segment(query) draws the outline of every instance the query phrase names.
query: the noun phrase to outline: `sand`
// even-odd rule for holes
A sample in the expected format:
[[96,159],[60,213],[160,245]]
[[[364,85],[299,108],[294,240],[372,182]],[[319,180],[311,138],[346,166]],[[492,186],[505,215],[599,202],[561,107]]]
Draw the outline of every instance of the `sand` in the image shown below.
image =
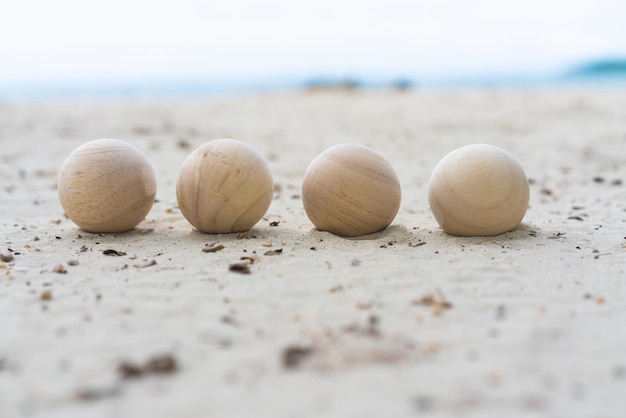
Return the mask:
[[[501,90],[438,92],[311,92],[209,101],[0,104],[0,251],[14,258],[0,264],[0,417],[340,417],[467,416],[622,417],[626,407],[626,90]],[[490,238],[457,238],[441,232],[429,209],[425,190],[431,169],[447,152],[468,143],[490,143],[506,149],[520,161],[531,182],[531,204],[522,225],[513,232]],[[154,166],[158,180],[157,203],[135,231],[115,235],[94,235],[80,230],[64,216],[55,189],[56,175],[65,157],[82,142],[103,137],[125,139],[141,149]],[[198,145],[221,136],[246,140],[268,159],[276,184],[275,197],[266,216],[246,235],[205,235],[192,230],[177,208],[174,185],[181,162]],[[315,230],[304,213],[299,187],[307,165],[320,151],[339,142],[359,142],[382,152],[397,170],[403,189],[402,207],[390,228],[372,235],[350,240]],[[254,259],[248,275],[228,271],[242,256]],[[207,254],[202,249],[218,241],[225,249]],[[109,248],[126,254],[119,256],[103,255]],[[282,254],[263,255],[281,248]]]

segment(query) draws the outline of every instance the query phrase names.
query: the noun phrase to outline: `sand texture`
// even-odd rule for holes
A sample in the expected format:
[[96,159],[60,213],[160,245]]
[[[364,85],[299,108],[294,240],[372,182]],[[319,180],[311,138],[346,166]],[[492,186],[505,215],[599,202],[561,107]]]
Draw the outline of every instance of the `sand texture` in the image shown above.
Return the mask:
[[[438,92],[314,92],[214,101],[22,104],[0,105],[0,254],[0,418],[147,417],[518,417],[625,417],[626,408],[626,90],[442,91]],[[428,207],[426,186],[432,169],[447,152],[469,143],[489,143],[504,148],[519,160],[530,180],[530,206],[522,225],[513,232],[490,238],[457,238],[441,232]],[[79,230],[63,213],[55,189],[57,173],[68,153],[85,141],[104,137],[124,139],[142,150],[154,167],[158,182],[157,201],[145,220],[133,232],[98,236]],[[402,204],[393,225],[379,233],[350,240],[315,230],[305,215],[299,189],[306,166],[324,149],[340,142],[357,142],[373,147],[392,163],[402,184]],[[275,180],[275,195],[267,215],[246,234],[208,235],[192,230],[176,206],[175,183],[180,165],[191,151],[208,140],[223,137],[242,139],[267,158]],[[228,270],[230,264],[244,263],[250,274]]]

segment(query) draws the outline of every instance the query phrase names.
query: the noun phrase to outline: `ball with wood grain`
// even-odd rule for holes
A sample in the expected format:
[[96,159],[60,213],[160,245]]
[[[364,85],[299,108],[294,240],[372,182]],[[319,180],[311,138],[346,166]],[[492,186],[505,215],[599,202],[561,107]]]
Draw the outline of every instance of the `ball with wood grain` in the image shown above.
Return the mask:
[[522,167],[514,157],[505,151],[495,146],[483,144],[475,144],[462,147],[449,153],[436,166],[431,175],[428,188],[428,197],[431,209],[437,221],[444,231],[452,235],[463,236],[492,236],[510,231],[517,227],[525,215],[529,201],[529,183]]
[[310,220],[318,229],[342,236],[356,236],[374,233],[384,229],[391,224],[397,213],[401,202],[401,187],[396,173],[391,165],[382,155],[370,148],[359,144],[338,144],[324,151],[314,160],[306,170],[302,186],[302,198],[305,211]]
[[143,154],[136,148],[128,143],[115,139],[99,139],[85,143],[73,151],[64,162],[59,172],[57,185],[60,202],[66,214],[73,222],[86,231],[96,233],[115,233],[130,230],[145,218],[152,206],[156,195],[156,180],[153,168]]
[[183,163],[179,173],[176,188],[177,199],[182,214],[198,230],[207,233],[226,233],[248,231],[264,216],[270,205],[273,198],[273,179],[267,162],[256,150],[244,142],[232,139],[217,139],[204,144],[192,152]]

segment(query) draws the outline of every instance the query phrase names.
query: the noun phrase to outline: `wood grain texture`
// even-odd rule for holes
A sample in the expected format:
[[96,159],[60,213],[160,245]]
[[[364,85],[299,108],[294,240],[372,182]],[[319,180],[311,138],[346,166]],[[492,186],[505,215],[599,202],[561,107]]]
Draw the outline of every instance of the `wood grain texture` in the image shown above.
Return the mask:
[[309,166],[305,174],[302,186],[303,204],[307,215],[313,224],[319,229],[343,236],[357,236],[377,232],[387,227],[395,218],[401,202],[401,187],[396,173],[388,161],[380,154],[368,147],[358,144],[338,144],[324,151]]
[[179,172],[176,189],[177,200],[182,213],[189,222],[200,231],[208,233],[226,233],[247,231],[262,218],[270,206],[273,196],[273,180],[268,164],[258,152],[243,142],[232,139],[217,139],[201,146],[191,153],[184,162]]
[[431,209],[437,221],[444,231],[452,235],[465,236],[492,236],[513,230],[522,220],[527,210],[529,199],[529,184],[523,169],[516,159],[502,149],[487,144],[476,144],[462,147],[448,154],[437,165],[430,176],[428,197]]
[[61,204],[67,216],[82,229],[96,233],[112,233],[130,230],[145,218],[153,204],[156,193],[156,180],[153,168],[143,154],[135,147],[125,142],[115,139],[99,139],[84,144],[72,152],[63,163],[58,176],[58,192]]

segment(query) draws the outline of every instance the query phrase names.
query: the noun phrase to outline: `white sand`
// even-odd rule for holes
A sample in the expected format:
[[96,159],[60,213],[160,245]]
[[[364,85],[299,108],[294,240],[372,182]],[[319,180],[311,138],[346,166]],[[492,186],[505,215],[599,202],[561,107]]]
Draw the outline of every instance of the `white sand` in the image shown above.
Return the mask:
[[[626,91],[540,91],[387,93],[313,93],[207,102],[0,105],[0,253],[12,248],[15,259],[0,266],[0,417],[336,417],[467,416],[624,417],[626,402]],[[521,228],[493,238],[457,238],[443,234],[429,211],[426,195],[427,178],[437,161],[450,150],[469,143],[490,143],[505,148],[518,158],[532,182],[530,207]],[[174,185],[179,166],[193,147],[225,135],[246,141],[268,158],[278,189],[267,216],[244,238],[206,235],[193,231],[176,208]],[[55,191],[55,175],[66,156],[79,144],[100,137],[124,138],[144,151],[158,176],[158,201],[138,230],[126,234],[98,236],[80,231],[64,216]],[[399,174],[403,189],[402,209],[388,230],[360,239],[345,239],[314,230],[303,212],[299,187],[306,166],[323,149],[338,142],[357,142],[372,146],[388,158]],[[179,367],[171,373],[146,373],[137,379],[123,378],[117,370],[121,363],[143,366],[150,358],[171,355]],[[248,276],[230,272],[227,265],[255,252],[260,256]],[[293,368],[283,365],[283,350],[293,345],[310,349]],[[440,288],[453,308],[423,306],[416,302]],[[205,244],[220,241],[226,248],[218,253],[201,253]],[[105,248],[127,252],[123,257],[103,256]],[[263,252],[280,248],[283,255],[263,256]],[[144,260],[155,260],[158,264],[138,269]],[[51,272],[61,262],[67,274]]]

